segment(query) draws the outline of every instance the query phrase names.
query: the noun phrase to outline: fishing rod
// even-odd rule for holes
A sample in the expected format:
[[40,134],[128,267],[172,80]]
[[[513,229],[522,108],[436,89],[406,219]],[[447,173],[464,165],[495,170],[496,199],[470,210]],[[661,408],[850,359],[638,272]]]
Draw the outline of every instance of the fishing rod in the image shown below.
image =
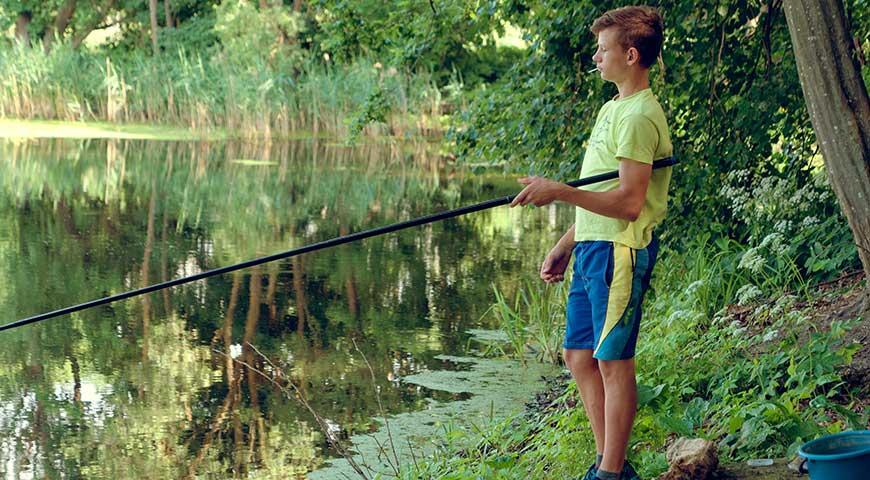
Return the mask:
[[[431,223],[475,212],[509,204],[513,201],[516,195],[510,195],[459,208],[425,216],[410,220],[326,240],[301,247],[228,266],[217,268],[196,274],[163,282],[52,311],[25,318],[0,326],[0,332],[56,317],[176,286],[262,264],[324,249],[425,224]],[[618,178],[618,170],[567,182],[570,187],[578,187]],[[652,169],[671,167],[677,163],[673,156],[654,161]]]

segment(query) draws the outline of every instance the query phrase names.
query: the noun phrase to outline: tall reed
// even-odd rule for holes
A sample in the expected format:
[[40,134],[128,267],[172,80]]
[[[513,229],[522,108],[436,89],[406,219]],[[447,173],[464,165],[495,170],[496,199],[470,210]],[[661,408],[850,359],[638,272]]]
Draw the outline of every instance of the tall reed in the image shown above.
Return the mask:
[[289,135],[300,131],[345,136],[352,119],[372,93],[379,88],[388,97],[391,111],[382,125],[367,127],[369,133],[398,135],[430,133],[433,122],[416,120],[436,118],[442,107],[440,94],[430,75],[385,69],[373,61],[362,59],[350,65],[336,65],[310,59],[296,66],[293,72],[279,71],[264,62],[245,67],[213,57],[181,49],[156,56],[135,52],[122,56],[74,49],[66,45],[57,45],[48,55],[40,48],[0,47],[0,116],[8,118],[153,123],[187,127],[201,132],[222,128],[234,136],[253,137]]
[[511,304],[499,289],[493,284],[495,301],[485,315],[493,315],[497,320],[499,328],[503,331],[507,339],[507,348],[497,344],[491,346],[500,353],[511,355],[524,362],[526,353],[530,350],[535,353],[538,360],[556,364],[560,363],[562,341],[564,333],[564,312],[567,295],[567,288],[564,282],[557,285],[548,285],[538,281],[527,281],[518,290]]

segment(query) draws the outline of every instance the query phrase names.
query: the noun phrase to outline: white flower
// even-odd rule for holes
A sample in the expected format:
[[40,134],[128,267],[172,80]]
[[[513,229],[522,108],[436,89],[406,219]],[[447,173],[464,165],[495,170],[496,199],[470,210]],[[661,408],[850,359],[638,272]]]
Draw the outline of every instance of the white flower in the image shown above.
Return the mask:
[[666,325],[670,326],[675,323],[685,324],[691,317],[691,312],[684,310],[676,310],[671,313],[666,321]]
[[695,295],[698,289],[705,285],[705,282],[702,278],[701,280],[697,280],[693,282],[686,287],[686,292],[685,292],[687,296],[691,297]]
[[792,222],[788,220],[781,220],[774,225],[774,230],[778,232],[784,233],[788,232],[791,228],[792,224]]
[[736,293],[737,300],[739,305],[745,305],[762,295],[762,291],[756,286],[752,284],[748,284],[741,287]]
[[772,329],[774,330],[769,331],[763,336],[762,341],[765,342],[769,342],[777,338],[779,333],[777,329]]
[[770,246],[773,250],[774,249],[779,246],[782,242],[784,237],[779,233],[775,232],[767,235],[762,241],[760,247],[766,247]]
[[796,295],[787,294],[782,296],[777,299],[775,305],[782,307],[790,306],[792,304],[798,299]]
[[762,241],[760,246],[761,248],[768,247],[769,251],[778,256],[784,255],[788,250],[788,246],[784,242],[784,236],[779,233],[775,232],[767,235]]
[[756,273],[761,271],[765,263],[764,258],[758,253],[758,248],[754,247],[746,251],[739,262],[738,268],[745,269]]
[[242,346],[239,344],[234,344],[230,345],[230,354],[231,358],[235,359],[237,358],[241,355],[242,351]]
[[801,226],[804,228],[811,227],[816,225],[819,223],[819,219],[815,216],[806,216],[801,222]]

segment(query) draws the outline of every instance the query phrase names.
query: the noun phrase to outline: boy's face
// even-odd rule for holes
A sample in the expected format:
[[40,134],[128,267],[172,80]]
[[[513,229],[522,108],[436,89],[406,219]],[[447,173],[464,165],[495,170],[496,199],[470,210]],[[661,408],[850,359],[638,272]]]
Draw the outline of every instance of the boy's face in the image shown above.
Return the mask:
[[628,76],[630,69],[637,65],[637,61],[639,57],[636,48],[623,49],[618,40],[619,30],[614,27],[610,27],[599,32],[597,40],[598,49],[592,58],[596,65],[602,79],[616,83],[620,83]]

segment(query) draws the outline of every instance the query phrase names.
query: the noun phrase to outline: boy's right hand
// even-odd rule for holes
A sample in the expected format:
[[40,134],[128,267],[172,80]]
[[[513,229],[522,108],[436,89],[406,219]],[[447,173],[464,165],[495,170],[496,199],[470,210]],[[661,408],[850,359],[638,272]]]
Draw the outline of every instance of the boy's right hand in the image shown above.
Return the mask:
[[564,248],[560,245],[556,245],[547,255],[542,265],[540,272],[541,279],[548,283],[556,283],[562,281],[571,257],[572,251]]

